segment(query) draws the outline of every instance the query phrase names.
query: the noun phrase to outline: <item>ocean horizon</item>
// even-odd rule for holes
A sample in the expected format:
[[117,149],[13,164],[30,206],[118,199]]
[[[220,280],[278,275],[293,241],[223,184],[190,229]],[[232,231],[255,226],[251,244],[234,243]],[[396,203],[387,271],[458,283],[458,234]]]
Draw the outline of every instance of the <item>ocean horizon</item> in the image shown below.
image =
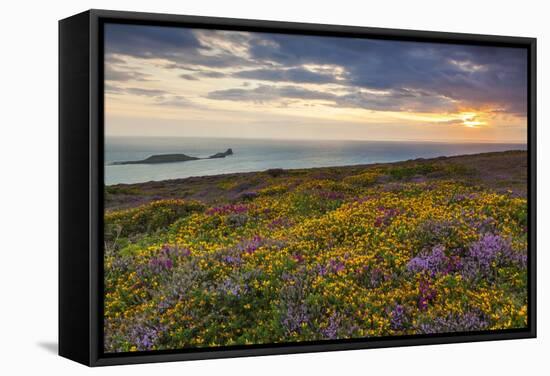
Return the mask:
[[[126,184],[201,176],[260,171],[275,168],[289,169],[343,166],[395,162],[419,158],[430,158],[513,150],[526,150],[528,145],[519,143],[467,143],[408,141],[317,140],[283,140],[223,138],[169,137],[105,137],[104,173],[106,185]],[[216,153],[225,151],[230,148],[234,151],[232,155],[222,158],[155,164],[111,165],[115,162],[141,160],[156,154],[184,154],[194,157],[205,158]]]

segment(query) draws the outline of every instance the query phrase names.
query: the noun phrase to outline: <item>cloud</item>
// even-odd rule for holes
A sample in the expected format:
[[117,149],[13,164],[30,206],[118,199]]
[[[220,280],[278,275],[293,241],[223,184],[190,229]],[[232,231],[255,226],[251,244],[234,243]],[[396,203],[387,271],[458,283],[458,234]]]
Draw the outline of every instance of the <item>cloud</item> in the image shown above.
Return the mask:
[[[339,106],[352,106],[369,109],[418,110],[435,112],[468,108],[483,108],[486,112],[493,109],[524,117],[527,111],[527,55],[525,49],[350,38],[190,29],[186,28],[108,24],[105,31],[107,56],[124,59],[128,56],[145,59],[157,58],[165,60],[164,68],[185,70],[181,77],[187,80],[196,80],[202,77],[215,78],[230,77],[262,82],[279,83],[278,88],[262,85],[245,91],[242,87],[211,92],[208,97],[212,99],[255,101],[273,101],[277,98],[299,98],[322,99]],[[342,88],[342,95],[324,91],[308,90],[297,91],[297,87],[304,84],[336,84]],[[105,75],[112,80],[145,80],[149,78],[117,68]]]
[[302,83],[313,83],[318,84],[339,82],[336,75],[324,72],[322,73],[316,72],[300,67],[295,67],[286,69],[276,68],[266,68],[247,70],[237,72],[232,76],[247,79],[252,79],[266,81]]
[[109,83],[105,83],[104,86],[104,91],[107,93],[116,94],[120,94],[124,93],[124,89],[121,88],[117,86],[113,85]]
[[246,58],[235,54],[233,49],[228,47],[224,49],[217,45],[215,50],[208,43],[208,38],[198,38],[204,34],[215,35],[207,30],[197,30],[180,27],[110,24],[105,25],[105,53],[144,59],[166,59],[171,66],[175,67],[183,65],[187,66],[222,67],[247,66],[251,62]]
[[279,34],[265,35],[263,41],[253,40],[250,48],[251,58],[269,61],[279,66],[292,66],[308,64],[330,64],[342,67],[347,72],[346,82],[349,86],[383,90],[409,88],[433,92],[438,95],[451,98],[465,106],[476,107],[483,103],[488,103],[518,114],[525,114],[527,93],[526,84],[527,51],[521,49],[478,46],[468,46],[345,38],[304,36],[299,37]]
[[333,95],[317,91],[310,90],[296,86],[288,86],[278,87],[270,85],[261,85],[253,89],[248,89],[236,88],[223,90],[219,90],[208,93],[207,98],[217,100],[244,101],[263,103],[275,101],[285,98],[320,100],[333,100]]
[[442,121],[436,121],[434,122],[438,124],[453,125],[462,125],[464,124],[464,120],[459,118],[455,119],[453,119]]
[[192,66],[179,63],[168,63],[163,65],[162,64],[162,68],[167,69],[172,69],[176,70],[176,69],[180,70],[193,71],[200,71],[200,68],[196,67],[192,67]]
[[215,71],[201,71],[197,70],[190,73],[180,74],[179,77],[185,79],[185,80],[196,81],[200,79],[201,77],[206,78],[220,78],[225,77],[228,75],[226,73]]
[[179,77],[184,79],[187,80],[193,81],[198,80],[198,77],[194,76],[196,75],[188,74],[182,74],[180,75],[179,76]]
[[203,71],[199,73],[200,76],[212,78],[221,78],[226,76],[226,74],[222,72],[214,71]]
[[186,98],[182,96],[172,96],[168,98],[163,98],[159,99],[156,103],[157,105],[173,107],[193,107],[197,108],[198,106]]
[[123,59],[116,55],[116,54],[109,53],[105,55],[105,57],[104,62],[110,64],[125,64],[126,62],[127,61]]
[[130,68],[119,67],[115,68],[112,64],[106,64],[105,66],[104,77],[106,81],[128,81],[132,80],[137,81],[149,81],[151,76],[149,74],[145,74],[136,70],[128,69]]
[[153,97],[160,97],[171,94],[167,91],[158,89],[150,89],[134,87],[129,87],[131,88],[126,88],[123,90],[127,93],[140,96]]
[[328,106],[350,108],[358,108],[382,111],[400,111],[404,110],[429,111],[434,107],[443,108],[450,110],[454,105],[450,99],[438,95],[420,91],[406,90],[389,91],[383,94],[365,92],[360,90],[348,91],[343,94],[338,95],[331,92],[308,89],[299,86],[289,85],[284,86],[266,85],[261,85],[252,89],[235,88],[210,92],[206,97],[210,99],[262,103],[283,101],[287,99],[313,100],[324,101]]
[[172,95],[170,92],[164,90],[158,89],[151,89],[136,87],[123,87],[115,85],[108,83],[107,82],[104,86],[105,91],[112,94],[127,94],[140,96],[154,98],[159,99]]
[[155,58],[172,55],[175,56],[187,50],[193,50],[203,47],[193,33],[191,29],[185,28],[164,27],[121,24],[111,24],[109,23],[105,25],[105,49],[106,53],[115,53],[121,55],[127,55],[135,57],[148,58]]
[[202,107],[183,96],[174,94],[168,91],[157,89],[149,89],[134,87],[122,87],[109,84],[105,84],[104,89],[106,93],[117,95],[135,95],[145,97],[151,100],[150,104],[155,105],[173,107],[190,107],[199,108]]

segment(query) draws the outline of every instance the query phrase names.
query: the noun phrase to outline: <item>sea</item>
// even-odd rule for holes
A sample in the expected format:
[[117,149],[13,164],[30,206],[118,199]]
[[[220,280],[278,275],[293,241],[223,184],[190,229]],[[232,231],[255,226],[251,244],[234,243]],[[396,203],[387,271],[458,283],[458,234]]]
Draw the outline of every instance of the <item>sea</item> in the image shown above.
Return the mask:
[[[106,137],[104,160],[105,164],[104,175],[106,185],[113,185],[123,183],[135,183],[200,176],[259,171],[275,168],[289,169],[342,166],[401,161],[410,159],[460,155],[512,150],[526,150],[526,144],[470,143],[379,141],[302,140],[273,140],[259,139],[159,137]],[[179,153],[197,157],[206,157],[232,148],[234,154],[224,158],[157,164],[112,165],[112,162],[142,160],[152,155]]]

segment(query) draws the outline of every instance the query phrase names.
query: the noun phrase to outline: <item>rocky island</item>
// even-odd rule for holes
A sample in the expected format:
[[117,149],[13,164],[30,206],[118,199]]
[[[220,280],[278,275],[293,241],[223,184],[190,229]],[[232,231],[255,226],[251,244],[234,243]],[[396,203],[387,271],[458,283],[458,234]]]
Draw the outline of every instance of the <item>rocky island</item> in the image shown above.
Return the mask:
[[233,154],[231,147],[224,152],[220,152],[210,156],[209,159],[218,158],[225,158],[225,157]]
[[225,158],[225,157],[233,154],[232,148],[228,148],[225,152],[219,152],[210,156],[206,158],[195,157],[184,154],[165,154],[153,155],[147,158],[142,160],[132,161],[125,161],[113,162],[112,165],[118,165],[141,164],[154,164],[169,163],[189,161],[204,159],[210,159]]

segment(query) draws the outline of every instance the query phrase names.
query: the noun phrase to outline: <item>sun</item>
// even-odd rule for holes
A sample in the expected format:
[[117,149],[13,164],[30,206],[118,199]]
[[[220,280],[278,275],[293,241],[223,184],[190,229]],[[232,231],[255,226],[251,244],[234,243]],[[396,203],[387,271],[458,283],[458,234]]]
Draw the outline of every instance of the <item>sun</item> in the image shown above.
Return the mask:
[[485,122],[472,120],[466,120],[462,122],[466,127],[471,128],[473,128],[486,124]]
[[486,122],[481,120],[479,114],[475,112],[464,112],[460,114],[460,119],[462,120],[462,124],[467,127],[470,128],[475,128],[486,124]]

